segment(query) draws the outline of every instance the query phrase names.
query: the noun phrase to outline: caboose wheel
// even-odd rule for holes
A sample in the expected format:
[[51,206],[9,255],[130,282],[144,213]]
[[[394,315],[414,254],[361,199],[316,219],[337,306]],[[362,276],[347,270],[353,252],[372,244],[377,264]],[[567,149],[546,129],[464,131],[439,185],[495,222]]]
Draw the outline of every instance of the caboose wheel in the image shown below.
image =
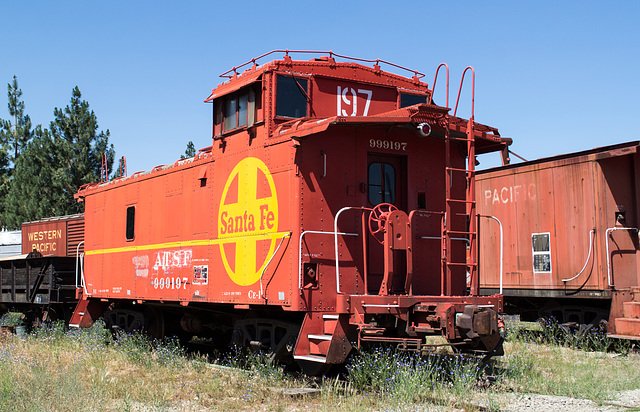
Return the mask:
[[151,338],[158,339],[162,339],[165,335],[165,324],[164,315],[162,311],[156,308],[151,307],[147,310],[146,315],[146,321],[145,328],[147,333]]
[[130,333],[136,331],[142,331],[145,324],[145,320],[144,316],[141,312],[124,309],[115,309],[104,313],[103,317],[107,328],[113,331],[121,331],[125,333]]
[[391,211],[398,210],[398,208],[392,204],[386,203],[377,204],[369,215],[368,224],[369,231],[379,244],[383,244],[383,241],[379,239],[376,235],[379,233],[383,232],[385,223],[388,215]]

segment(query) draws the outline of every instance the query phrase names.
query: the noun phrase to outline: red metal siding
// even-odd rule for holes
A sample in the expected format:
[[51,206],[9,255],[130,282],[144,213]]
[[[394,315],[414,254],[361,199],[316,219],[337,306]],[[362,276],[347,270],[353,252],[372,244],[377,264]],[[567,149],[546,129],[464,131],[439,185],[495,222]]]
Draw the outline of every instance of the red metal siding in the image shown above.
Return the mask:
[[[562,294],[570,290],[604,291],[609,289],[606,249],[609,242],[612,275],[616,286],[627,287],[638,285],[637,268],[637,232],[626,230],[613,230],[610,237],[605,236],[608,228],[637,227],[636,178],[633,153],[621,153],[605,151],[598,153],[570,156],[484,172],[477,176],[478,206],[480,214],[495,216],[502,222],[504,229],[504,255],[503,286],[507,289],[556,290]],[[499,287],[499,231],[496,222],[482,218],[480,231],[481,287],[493,289]],[[532,233],[550,233],[551,273],[534,273],[533,266]],[[621,213],[626,220],[616,220]]]

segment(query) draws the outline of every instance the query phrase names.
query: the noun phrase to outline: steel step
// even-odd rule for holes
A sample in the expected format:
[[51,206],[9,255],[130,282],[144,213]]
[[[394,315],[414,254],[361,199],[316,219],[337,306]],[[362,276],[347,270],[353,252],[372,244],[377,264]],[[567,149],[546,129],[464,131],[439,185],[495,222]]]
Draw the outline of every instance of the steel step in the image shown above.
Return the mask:
[[309,361],[313,362],[322,363],[326,363],[326,356],[305,355],[294,355],[294,359],[297,360]]
[[332,340],[332,335],[319,335],[309,334],[308,337],[308,339],[330,341]]
[[634,318],[615,318],[615,328],[616,334],[620,335],[635,336],[640,336],[640,319]]
[[623,305],[624,318],[639,319],[640,319],[640,302],[631,301],[629,302],[624,302]]

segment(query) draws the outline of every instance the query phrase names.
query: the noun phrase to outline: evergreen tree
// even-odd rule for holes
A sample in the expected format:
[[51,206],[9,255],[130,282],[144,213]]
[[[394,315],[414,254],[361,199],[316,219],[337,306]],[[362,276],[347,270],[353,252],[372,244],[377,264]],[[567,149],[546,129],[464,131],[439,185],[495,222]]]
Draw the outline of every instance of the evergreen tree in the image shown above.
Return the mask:
[[187,147],[184,155],[181,155],[180,159],[184,159],[194,157],[196,154],[196,152],[194,144],[191,140],[187,143]]
[[11,148],[10,155],[10,159],[15,168],[15,163],[18,157],[33,135],[31,128],[32,124],[29,116],[24,114],[25,103],[20,99],[22,95],[22,91],[18,86],[17,77],[14,75],[12,83],[7,84],[8,94],[8,108],[9,114],[13,120],[13,124],[9,121],[5,121],[3,125],[6,140]]
[[66,202],[63,196],[55,183],[56,149],[48,131],[37,126],[32,140],[26,146],[16,162],[15,169],[8,192],[5,198],[5,211],[3,215],[3,224],[7,227],[18,229],[23,222],[36,220],[45,217],[69,214],[63,207]]
[[[4,129],[4,121],[0,119],[2,130],[0,130],[0,218],[4,213],[5,197],[9,190],[10,186],[12,170],[11,167],[10,157],[7,150],[8,146],[5,142]],[[6,226],[4,219],[2,219],[2,227]]]
[[70,103],[65,109],[54,109],[55,118],[50,124],[50,132],[38,126],[32,134],[33,138],[22,151],[21,155],[16,159],[15,170],[5,201],[6,208],[3,217],[3,225],[18,228],[22,222],[35,220],[47,217],[83,212],[83,203],[77,203],[73,196],[81,185],[101,181],[102,157],[106,154],[107,175],[111,173],[115,154],[113,146],[108,143],[109,131],[98,131],[97,117],[94,112],[90,111],[88,102],[82,100],[80,90],[75,86]]
[[101,176],[103,155],[106,154],[106,176],[111,175],[115,154],[114,147],[107,142],[110,135],[109,130],[98,132],[98,124],[96,114],[89,109],[89,103],[81,98],[81,92],[77,86],[73,89],[70,103],[64,110],[56,108],[54,112],[55,119],[49,124],[56,155],[56,166],[53,178],[53,183],[64,197],[60,200],[64,203],[66,213],[74,213],[79,212],[82,205],[77,203],[73,197],[81,185],[102,180]]
[[[4,217],[6,201],[6,197],[10,189],[11,182],[17,160],[19,156],[33,136],[32,125],[30,117],[25,114],[25,103],[21,100],[22,92],[18,85],[17,77],[13,75],[13,81],[7,85],[8,95],[8,104],[7,104],[10,120],[4,120],[0,119],[0,200],[0,216]],[[6,225],[5,219],[2,219],[2,224]]]

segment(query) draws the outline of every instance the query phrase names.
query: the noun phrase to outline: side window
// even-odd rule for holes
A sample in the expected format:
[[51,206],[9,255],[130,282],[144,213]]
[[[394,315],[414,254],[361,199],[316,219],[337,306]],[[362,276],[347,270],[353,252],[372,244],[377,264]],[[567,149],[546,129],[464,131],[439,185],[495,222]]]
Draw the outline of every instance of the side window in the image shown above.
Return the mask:
[[427,96],[422,95],[418,95],[402,93],[400,95],[400,108],[402,108],[412,106],[416,104],[423,103],[427,103]]
[[238,111],[237,109],[238,117],[238,121],[237,126],[240,127],[247,126],[248,101],[248,93],[244,93],[238,96]]
[[237,128],[237,98],[233,97],[234,98],[228,98],[224,103],[224,126],[223,130],[228,131]]
[[238,128],[247,126],[249,122],[249,102],[252,98],[252,93],[248,91],[244,91],[244,92],[225,97],[223,103],[223,133]]
[[308,96],[307,87],[307,79],[296,77],[277,76],[276,108],[276,116],[292,118],[307,117],[307,100]]
[[135,232],[135,206],[130,206],[127,208],[126,215],[126,240],[131,242],[134,238]]
[[551,273],[551,263],[550,240],[550,233],[537,233],[532,235],[533,264],[533,273]]
[[396,173],[395,169],[391,164],[375,162],[369,165],[368,176],[368,198],[370,203],[374,206],[381,203],[389,203],[394,204],[396,200],[395,197],[396,190],[395,186],[396,178]]

